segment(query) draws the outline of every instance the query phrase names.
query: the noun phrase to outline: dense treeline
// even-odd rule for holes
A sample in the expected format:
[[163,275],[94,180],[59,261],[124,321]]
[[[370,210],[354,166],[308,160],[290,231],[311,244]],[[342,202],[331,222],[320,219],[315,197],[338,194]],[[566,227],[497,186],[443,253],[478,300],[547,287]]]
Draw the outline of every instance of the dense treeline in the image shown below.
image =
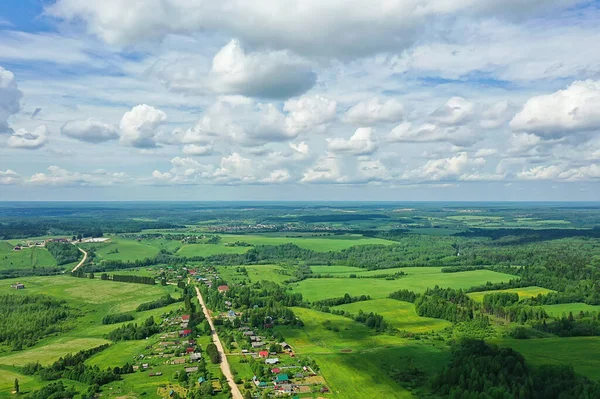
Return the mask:
[[68,243],[56,242],[48,242],[45,247],[56,260],[58,265],[62,265],[78,261],[81,254],[77,246]]
[[576,319],[571,312],[568,316],[564,316],[558,319],[546,322],[546,319],[539,323],[534,324],[534,328],[540,331],[554,334],[563,337],[586,336],[600,336],[600,321],[595,318],[589,319],[584,319],[580,316]]
[[152,277],[145,276],[127,275],[113,275],[112,277],[112,281],[135,283],[151,285],[155,285],[156,283],[154,278]]
[[313,302],[312,304],[314,307],[335,306],[352,303],[357,302],[370,300],[372,298],[368,295],[352,296],[347,293],[342,297],[325,299],[323,300]]
[[167,306],[173,303],[183,301],[183,298],[175,299],[169,293],[157,300],[140,304],[136,309],[137,312],[145,311]]
[[383,316],[373,312],[365,313],[360,308],[358,314],[352,317],[355,321],[361,323],[365,325],[369,328],[373,329],[379,332],[383,332],[389,328],[389,326],[384,320]]
[[78,316],[78,312],[67,306],[66,301],[59,300],[43,295],[29,295],[25,296],[9,295],[0,295],[0,342],[10,346],[15,350],[20,350],[24,347],[36,345],[37,341],[51,334],[70,329],[68,321]]
[[159,332],[160,330],[159,326],[155,324],[154,318],[152,316],[145,320],[143,324],[139,325],[136,323],[131,323],[122,326],[110,332],[107,336],[107,338],[113,341],[132,340],[139,340],[147,338]]
[[110,324],[114,324],[122,322],[130,321],[134,320],[134,316],[129,313],[120,313],[118,314],[111,314],[105,315],[102,319],[102,324],[106,325]]
[[450,267],[445,267],[441,269],[441,272],[446,273],[453,273],[469,271],[478,270],[483,270],[487,268],[484,266],[452,266]]
[[10,279],[31,276],[46,276],[62,274],[64,272],[64,268],[56,267],[35,267],[25,269],[6,269],[0,270],[0,279]]
[[402,301],[414,303],[418,295],[414,292],[406,289],[403,289],[398,291],[390,293],[389,296],[390,298]]
[[600,397],[600,384],[591,381],[583,377],[576,375],[571,367],[563,366],[545,366],[535,369],[530,368],[525,362],[523,356],[511,349],[498,347],[476,340],[468,340],[457,345],[453,348],[450,362],[432,379],[431,388],[436,394],[452,399],[503,399],[507,398],[530,399],[591,399]]
[[64,236],[101,237],[106,233],[130,233],[139,232],[145,229],[174,228],[181,226],[168,222],[145,220],[133,220],[129,218],[117,217],[106,218],[106,216],[95,218],[84,217],[78,218],[69,218],[61,214],[54,218],[37,218],[32,220],[28,220],[23,217],[11,219],[4,219],[0,226],[0,239],[14,239],[43,236],[46,235]]

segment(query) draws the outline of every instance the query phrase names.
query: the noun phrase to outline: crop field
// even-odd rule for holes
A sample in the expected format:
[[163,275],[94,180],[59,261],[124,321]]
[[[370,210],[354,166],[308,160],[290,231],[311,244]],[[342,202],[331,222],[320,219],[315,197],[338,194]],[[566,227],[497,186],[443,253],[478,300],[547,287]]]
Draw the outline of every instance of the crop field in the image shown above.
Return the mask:
[[524,340],[509,339],[495,340],[493,342],[501,346],[511,347],[522,354],[528,362],[534,365],[552,364],[561,365],[572,365],[576,371],[594,380],[600,381],[600,337],[563,337],[559,338],[528,339]]
[[306,236],[294,237],[259,235],[221,235],[222,243],[233,243],[237,241],[245,242],[254,245],[280,245],[292,243],[302,248],[308,249],[320,252],[337,251],[359,245],[390,245],[395,243],[392,241],[376,238],[365,237],[360,235],[343,235],[319,237]]
[[565,304],[544,305],[542,306],[546,312],[552,316],[556,317],[560,317],[564,314],[568,315],[569,312],[572,312],[573,314],[577,314],[582,311],[585,312],[593,312],[597,313],[600,312],[600,305],[591,305],[583,303],[563,303]]
[[555,291],[544,288],[535,286],[529,286],[531,287],[513,288],[515,289],[498,290],[486,291],[469,293],[468,295],[474,300],[478,302],[483,302],[483,297],[487,294],[491,294],[500,292],[515,293],[519,294],[519,299],[525,299],[536,296],[540,294],[544,295]]
[[385,321],[389,323],[399,330],[404,330],[417,333],[443,329],[453,324],[445,320],[423,317],[418,316],[415,311],[414,304],[393,299],[384,298],[347,304],[334,307],[334,309],[343,310],[357,315],[358,311],[378,313],[383,316]]
[[[363,268],[344,266],[311,266],[311,270],[315,273],[324,274],[330,274],[334,277],[348,277],[352,274],[354,274],[358,277],[385,275],[394,274],[401,271],[409,275],[414,274],[420,275],[439,274],[447,275],[450,273],[441,273],[442,267],[407,267],[393,268],[370,270]],[[330,268],[333,271],[329,271]]]
[[507,281],[514,278],[514,276],[487,270],[478,270],[455,273],[442,273],[439,268],[427,268],[404,268],[400,270],[410,270],[409,274],[395,280],[375,279],[356,279],[332,278],[308,279],[292,285],[294,292],[302,293],[304,297],[310,301],[315,301],[335,297],[340,297],[347,293],[351,295],[369,295],[374,299],[386,297],[390,293],[402,289],[406,289],[418,292],[424,292],[427,288],[437,286],[458,289],[464,289],[483,284],[489,281],[493,283]]
[[56,261],[52,255],[44,248],[35,247],[22,249],[21,251],[13,251],[14,245],[6,241],[0,241],[0,269],[16,269],[36,267],[49,267],[56,266]]

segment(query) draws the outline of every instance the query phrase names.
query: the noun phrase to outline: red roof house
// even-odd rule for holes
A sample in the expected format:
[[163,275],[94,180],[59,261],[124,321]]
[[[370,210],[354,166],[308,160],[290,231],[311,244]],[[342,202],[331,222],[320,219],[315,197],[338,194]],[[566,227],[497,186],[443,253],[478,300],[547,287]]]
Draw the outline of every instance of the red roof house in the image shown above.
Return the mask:
[[190,315],[184,315],[181,317],[182,321],[189,321],[190,319]]
[[189,336],[192,332],[192,330],[190,329],[186,329],[179,332],[181,333],[179,335],[182,337]]
[[194,349],[196,349],[192,347],[189,347],[186,349],[186,353],[194,353]]
[[274,368],[270,371],[274,374],[279,374],[281,371],[281,369],[279,368]]
[[259,357],[263,358],[267,358],[269,356],[269,352],[267,351],[259,351]]
[[222,286],[218,286],[218,291],[222,293],[222,292],[226,292],[229,291],[229,287],[226,285],[220,285]]

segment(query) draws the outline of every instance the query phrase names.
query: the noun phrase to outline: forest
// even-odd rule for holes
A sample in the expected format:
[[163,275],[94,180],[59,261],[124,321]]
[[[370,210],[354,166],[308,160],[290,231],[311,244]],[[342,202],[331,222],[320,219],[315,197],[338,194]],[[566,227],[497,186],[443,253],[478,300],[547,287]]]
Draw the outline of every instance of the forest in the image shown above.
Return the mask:
[[19,296],[13,295],[0,295],[0,343],[8,345],[15,351],[35,345],[38,341],[49,335],[63,331],[67,331],[72,326],[67,322],[81,315],[78,311],[68,306],[66,302],[42,295]]

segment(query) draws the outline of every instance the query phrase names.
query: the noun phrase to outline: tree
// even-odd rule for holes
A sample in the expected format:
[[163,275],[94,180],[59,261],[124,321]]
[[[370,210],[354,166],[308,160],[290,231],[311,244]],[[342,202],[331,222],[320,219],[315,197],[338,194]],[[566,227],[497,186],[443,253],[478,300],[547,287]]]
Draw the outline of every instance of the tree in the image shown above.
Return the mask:
[[181,371],[179,372],[178,381],[180,383],[186,383],[188,381],[188,377],[187,372],[183,371],[182,373]]
[[94,279],[95,277],[93,272],[90,272],[88,276],[90,279]]
[[17,392],[17,395],[20,391],[19,381],[18,378],[15,378],[14,385],[14,390],[16,394]]

